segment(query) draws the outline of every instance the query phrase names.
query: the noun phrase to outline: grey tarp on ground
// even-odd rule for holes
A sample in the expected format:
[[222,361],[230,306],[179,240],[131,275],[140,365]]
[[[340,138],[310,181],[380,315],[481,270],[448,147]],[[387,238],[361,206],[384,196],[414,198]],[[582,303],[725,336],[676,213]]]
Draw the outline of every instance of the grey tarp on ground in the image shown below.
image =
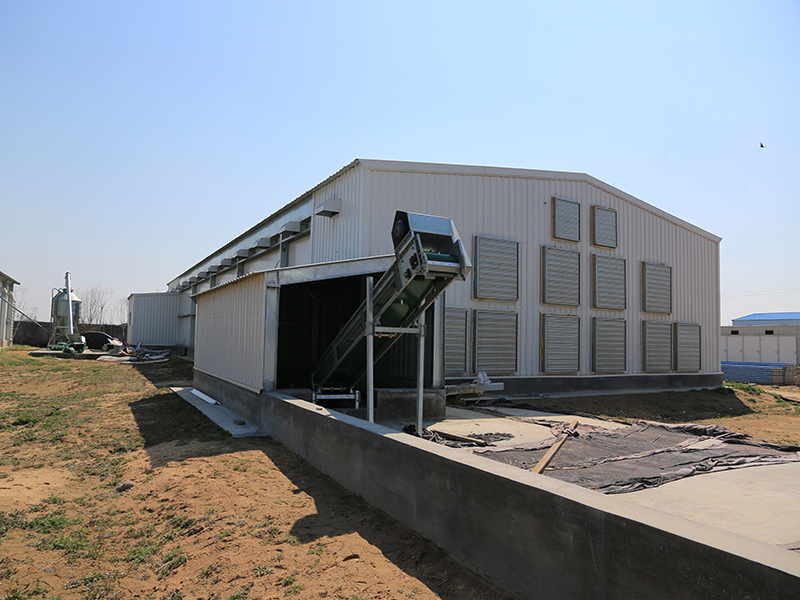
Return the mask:
[[[680,424],[674,425],[646,422],[640,422],[634,425],[612,430],[600,430],[578,426],[556,455],[544,473],[549,476],[608,494],[629,492],[659,485],[695,474],[768,464],[778,464],[800,461],[800,447],[775,445],[759,441],[717,425]],[[493,448],[474,450],[483,456],[525,469],[532,469],[557,438],[539,444],[515,448]]]

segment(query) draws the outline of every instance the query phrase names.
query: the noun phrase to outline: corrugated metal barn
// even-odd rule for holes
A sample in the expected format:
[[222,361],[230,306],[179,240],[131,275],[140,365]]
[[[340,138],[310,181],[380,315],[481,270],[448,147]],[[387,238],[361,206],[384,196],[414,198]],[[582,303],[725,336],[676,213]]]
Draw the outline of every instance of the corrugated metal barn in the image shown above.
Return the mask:
[[[707,387],[721,384],[719,333],[719,238],[586,174],[502,168],[369,160],[358,159],[175,278],[161,296],[132,294],[129,343],[178,345],[194,353],[201,388],[233,386],[253,391],[309,386],[309,369],[364,298],[364,276],[381,274],[393,262],[391,227],[396,210],[449,217],[457,228],[474,266],[466,281],[453,283],[428,313],[426,385],[435,387],[472,380],[479,371],[504,384],[507,392],[540,392]],[[375,367],[385,386],[413,381],[414,344],[399,343]]]
[[0,347],[11,345],[13,334],[13,327],[15,314],[13,289],[19,282],[0,271]]

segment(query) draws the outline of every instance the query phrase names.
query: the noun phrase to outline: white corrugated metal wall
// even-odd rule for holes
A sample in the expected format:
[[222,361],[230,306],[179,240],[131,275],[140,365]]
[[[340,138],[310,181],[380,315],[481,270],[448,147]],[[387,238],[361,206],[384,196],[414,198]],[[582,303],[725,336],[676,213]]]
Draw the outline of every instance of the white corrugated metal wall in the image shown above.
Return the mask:
[[262,390],[264,379],[266,316],[266,280],[264,272],[240,278],[227,286],[215,288],[197,297],[195,369],[255,391]]
[[[524,376],[540,374],[539,323],[541,314],[572,314],[580,317],[581,341],[580,374],[591,375],[592,355],[591,335],[592,317],[624,318],[627,322],[627,373],[642,373],[642,322],[647,319],[701,324],[701,373],[719,373],[719,286],[718,239],[668,218],[657,209],[632,203],[621,194],[580,178],[495,174],[488,168],[477,174],[475,168],[464,168],[462,173],[419,172],[422,166],[416,165],[406,171],[374,168],[364,169],[362,253],[368,256],[392,251],[389,233],[395,210],[407,210],[447,216],[453,220],[467,248],[473,248],[473,235],[486,235],[520,241],[520,292],[518,302],[474,299],[472,276],[465,283],[456,283],[448,290],[446,305],[472,309],[513,310],[519,314],[518,373]],[[580,306],[542,305],[540,271],[542,245],[581,252]],[[592,308],[591,254],[622,257],[627,261],[627,308],[623,311]],[[672,267],[672,311],[669,315],[642,312],[641,261],[666,264]],[[552,197],[575,200],[581,204],[581,235],[578,243],[554,239],[552,229]],[[591,245],[591,208],[595,204],[618,212],[618,248],[608,248]],[[319,239],[314,243],[324,245],[325,241]]]
[[12,344],[12,339],[14,315],[14,310],[13,283],[0,277],[0,346],[6,346]]
[[148,294],[132,294],[129,298],[129,319],[127,342],[131,344],[137,344],[157,346],[174,346],[180,343],[181,326],[179,317],[180,299],[180,293],[150,293]]
[[[312,217],[311,260],[315,263],[336,261],[376,255],[362,248],[363,175],[365,169],[358,164],[313,193],[313,204],[315,212],[323,203],[333,199],[341,200],[341,213],[330,217],[316,216]],[[389,243],[389,249],[384,254],[394,252]],[[388,239],[390,230],[386,229],[386,236]]]

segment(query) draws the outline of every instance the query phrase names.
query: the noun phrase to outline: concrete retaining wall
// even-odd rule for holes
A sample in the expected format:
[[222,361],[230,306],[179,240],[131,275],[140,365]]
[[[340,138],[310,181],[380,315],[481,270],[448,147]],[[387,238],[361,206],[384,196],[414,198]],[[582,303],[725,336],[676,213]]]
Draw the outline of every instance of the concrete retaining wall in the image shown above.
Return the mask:
[[[700,389],[721,387],[723,383],[723,373],[675,373],[598,376],[552,376],[528,377],[524,376],[512,377],[491,377],[491,382],[504,383],[504,392],[509,394],[564,393],[593,392],[668,391],[687,389]],[[446,381],[447,385],[455,385],[474,381],[474,377],[448,377]]]
[[406,435],[277,393],[258,395],[202,374],[196,374],[195,386],[264,428],[268,433],[333,479],[434,542],[456,558],[510,588],[524,598],[549,599],[621,598],[680,599],[740,598],[767,599],[795,597],[800,586],[800,556],[788,550],[632,504],[617,496],[608,496]]

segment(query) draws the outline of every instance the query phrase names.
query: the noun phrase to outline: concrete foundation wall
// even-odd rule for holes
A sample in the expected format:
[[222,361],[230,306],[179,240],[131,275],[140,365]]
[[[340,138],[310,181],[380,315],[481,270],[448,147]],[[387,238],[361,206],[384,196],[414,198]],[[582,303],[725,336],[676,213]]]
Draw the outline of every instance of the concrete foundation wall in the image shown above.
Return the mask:
[[[651,391],[715,388],[723,385],[723,373],[676,373],[633,375],[595,376],[590,377],[580,376],[507,377],[492,377],[491,382],[504,383],[504,392],[510,394],[524,394],[557,393]],[[452,378],[448,377],[446,381],[447,385],[455,385],[473,381],[475,377]]]
[[437,544],[457,559],[509,587],[524,598],[549,599],[621,598],[680,599],[740,598],[767,599],[795,597],[800,586],[800,556],[787,550],[629,503],[619,496],[605,496],[579,487],[444,447],[277,393],[259,395],[198,372],[194,386],[255,423],[328,476]]

